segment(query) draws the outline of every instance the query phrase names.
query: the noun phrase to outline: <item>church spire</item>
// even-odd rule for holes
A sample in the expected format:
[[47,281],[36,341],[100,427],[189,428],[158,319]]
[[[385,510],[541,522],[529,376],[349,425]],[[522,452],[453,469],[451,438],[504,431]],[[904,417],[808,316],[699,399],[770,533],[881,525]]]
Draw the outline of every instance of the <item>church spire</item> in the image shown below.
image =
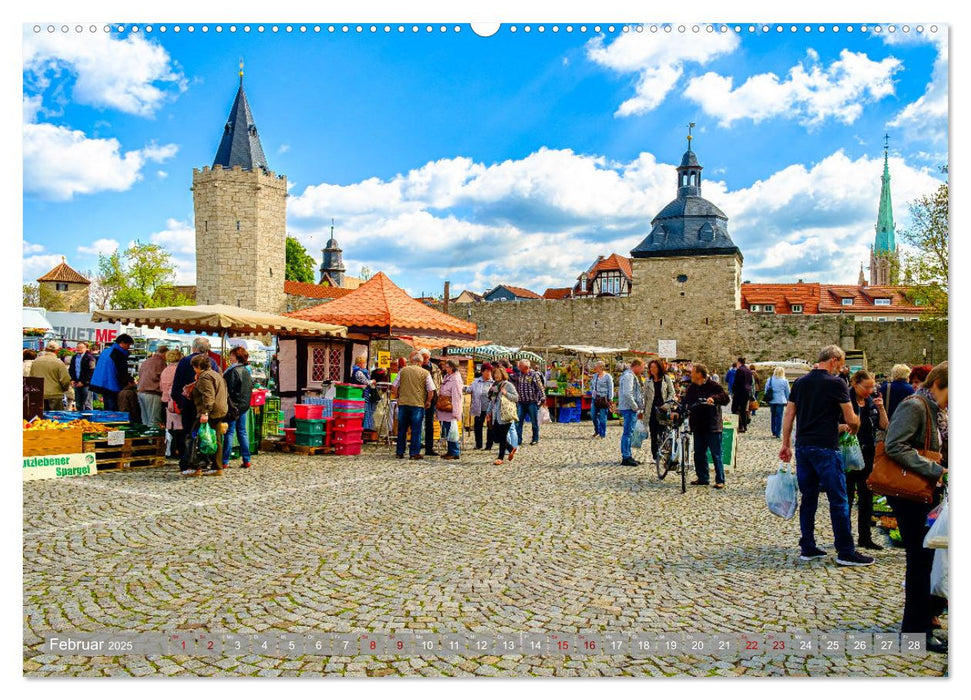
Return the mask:
[[322,252],[322,262],[320,268],[321,278],[319,283],[323,283],[328,275],[337,287],[344,287],[344,274],[346,269],[342,261],[342,251],[334,236],[334,221],[332,217],[330,236],[325,247]]
[[223,134],[213,164],[228,169],[238,165],[245,170],[261,169],[266,172],[268,168],[265,156],[243,86],[243,63],[241,58],[239,70],[239,87],[228,119],[223,129]]
[[895,232],[895,225],[893,217],[890,183],[891,179],[889,171],[888,154],[888,147],[889,135],[885,135],[885,155],[878,215],[874,248],[875,254],[891,254],[896,251]]

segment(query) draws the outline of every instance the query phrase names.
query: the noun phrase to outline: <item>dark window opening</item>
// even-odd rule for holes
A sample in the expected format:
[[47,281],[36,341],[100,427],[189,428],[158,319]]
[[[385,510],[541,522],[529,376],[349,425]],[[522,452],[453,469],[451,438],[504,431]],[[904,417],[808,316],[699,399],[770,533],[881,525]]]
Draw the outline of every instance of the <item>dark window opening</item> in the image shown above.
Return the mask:
[[682,284],[686,282],[687,282],[688,278],[686,274],[679,274],[677,278],[677,282]]
[[236,221],[236,230],[238,231],[242,230],[240,228],[240,221]]

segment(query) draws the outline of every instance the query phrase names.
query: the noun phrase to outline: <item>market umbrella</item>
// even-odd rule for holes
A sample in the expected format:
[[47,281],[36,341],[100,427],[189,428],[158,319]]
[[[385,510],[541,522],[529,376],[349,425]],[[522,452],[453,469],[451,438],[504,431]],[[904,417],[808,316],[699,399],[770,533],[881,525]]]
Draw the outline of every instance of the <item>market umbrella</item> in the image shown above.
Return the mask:
[[193,332],[220,332],[224,334],[253,335],[286,333],[301,336],[346,337],[347,329],[343,326],[299,319],[226,305],[218,304],[123,310],[98,310],[92,313],[92,322],[120,322],[137,325],[162,327]]
[[528,360],[532,362],[540,363],[544,363],[544,358],[538,354],[534,352],[524,350],[520,350],[511,357],[516,360]]

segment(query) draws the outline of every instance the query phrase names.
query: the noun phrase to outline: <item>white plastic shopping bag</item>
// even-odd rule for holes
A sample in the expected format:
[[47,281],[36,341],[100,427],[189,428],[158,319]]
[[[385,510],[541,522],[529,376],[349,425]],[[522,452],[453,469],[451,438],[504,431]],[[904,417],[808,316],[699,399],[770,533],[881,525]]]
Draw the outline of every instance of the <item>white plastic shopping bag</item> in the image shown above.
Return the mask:
[[942,503],[936,519],[926,535],[923,542],[923,547],[931,549],[943,549],[948,547],[948,502],[946,498]]
[[507,443],[510,448],[517,448],[519,444],[518,434],[516,424],[512,423],[509,428],[507,435]]
[[631,444],[633,448],[640,449],[648,433],[646,428],[642,420],[638,419],[634,428],[631,439]]
[[451,421],[447,437],[448,442],[458,442],[460,438],[457,421]]
[[539,408],[538,417],[538,423],[543,424],[551,423],[552,421],[549,410],[547,406],[544,405]]
[[948,596],[948,575],[949,561],[947,549],[936,549],[931,572],[931,594],[947,598]]
[[768,508],[770,512],[787,520],[792,518],[795,514],[798,500],[798,489],[797,478],[787,463],[781,461],[778,471],[768,477],[765,495]]

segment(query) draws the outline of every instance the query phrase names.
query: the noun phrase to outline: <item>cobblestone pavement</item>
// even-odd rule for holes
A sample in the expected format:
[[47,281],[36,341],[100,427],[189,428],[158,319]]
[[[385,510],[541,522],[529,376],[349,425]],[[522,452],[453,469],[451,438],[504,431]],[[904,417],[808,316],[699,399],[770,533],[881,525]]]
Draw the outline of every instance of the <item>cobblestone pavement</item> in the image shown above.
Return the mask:
[[[619,465],[619,426],[611,423],[606,441],[591,441],[591,424],[544,426],[541,444],[522,448],[513,462],[493,467],[491,455],[468,450],[458,462],[396,460],[386,448],[370,447],[358,458],[259,455],[254,470],[230,470],[222,477],[179,479],[174,468],[24,483],[24,673],[29,676],[108,675],[582,676],[947,675],[946,655],[717,658],[706,656],[632,658],[628,656],[316,657],[61,656],[43,653],[42,639],[53,632],[208,630],[216,634],[425,631],[431,633],[679,632],[700,633],[895,632],[902,612],[904,558],[901,549],[878,552],[875,566],[849,569],[836,566],[834,557],[805,564],[798,560],[798,523],[770,516],[764,504],[764,478],[775,468],[779,443],[768,435],[768,412],[760,411],[749,433],[740,438],[738,466],[727,473],[728,488],[691,487],[685,496],[672,476],[660,483],[652,468]],[[817,520],[819,542],[833,550],[825,496]]]

